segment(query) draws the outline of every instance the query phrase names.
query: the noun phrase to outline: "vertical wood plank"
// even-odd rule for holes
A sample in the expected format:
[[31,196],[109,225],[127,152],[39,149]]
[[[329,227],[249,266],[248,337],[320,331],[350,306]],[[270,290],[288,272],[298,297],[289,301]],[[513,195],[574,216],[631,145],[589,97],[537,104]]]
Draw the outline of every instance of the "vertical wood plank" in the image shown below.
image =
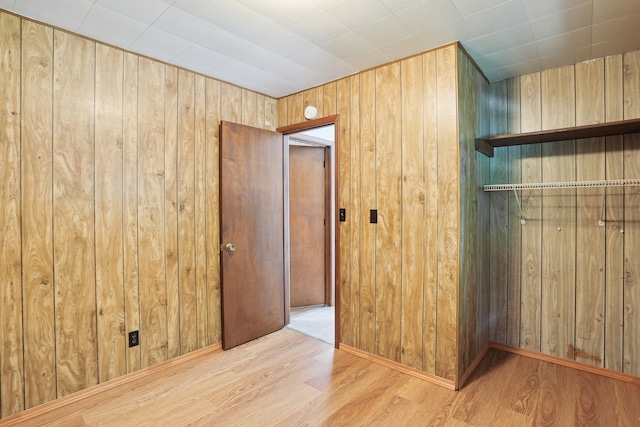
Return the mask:
[[[313,88],[306,90],[302,92],[302,107],[297,115],[297,119],[294,123],[302,122],[305,120],[304,115],[304,110],[306,107],[311,105],[316,106],[316,90]],[[323,109],[318,109],[318,114],[319,116]]]
[[0,417],[16,414],[24,409],[24,398],[23,391],[25,386],[23,372],[23,314],[22,267],[20,168],[21,161],[20,124],[22,115],[20,93],[21,65],[21,19],[1,12],[0,17],[0,191],[0,222],[2,229],[0,233],[0,321],[2,325],[0,329],[0,342],[2,346],[0,353]]
[[53,170],[54,277],[55,290],[57,384],[58,398],[97,384],[95,252],[94,228],[95,224],[94,205],[95,201],[94,168],[95,43],[60,31],[54,31],[54,51]]
[[424,114],[422,106],[423,86],[423,66],[422,55],[401,62],[401,161],[402,175],[401,189],[402,198],[401,215],[402,232],[401,261],[401,363],[417,369],[422,369],[423,355],[422,337],[423,333],[423,266],[424,262],[423,251],[425,197],[424,184]]
[[[139,59],[136,55],[124,53],[123,127],[123,244],[123,266],[125,293],[125,320],[126,332],[140,330],[140,312],[138,254],[138,129],[138,83]],[[141,346],[127,347],[127,372],[131,373],[141,368]]]
[[154,365],[167,359],[167,299],[165,278],[166,274],[166,253],[164,241],[164,226],[165,222],[164,209],[165,186],[164,177],[164,151],[165,129],[163,125],[164,113],[165,65],[145,58],[139,58],[138,119],[138,229],[140,314],[140,326],[141,366],[146,367]]
[[323,87],[323,116],[330,116],[336,114],[337,110],[337,98],[340,94],[336,81],[325,84]]
[[458,190],[459,186],[458,167],[459,154],[458,147],[457,116],[457,75],[456,46],[452,46],[436,51],[437,61],[437,97],[438,107],[437,118],[438,140],[438,184],[438,206],[437,258],[438,262],[437,309],[437,332],[436,375],[448,379],[456,381],[458,377],[457,366],[458,352],[457,335],[458,327],[457,322],[459,258],[459,219]]
[[423,54],[423,114],[424,157],[423,165],[425,200],[423,239],[423,335],[422,339],[423,351],[422,369],[428,373],[435,374],[436,363],[438,282],[438,189],[438,133],[437,72],[437,64],[436,51]]
[[[575,349],[575,359],[581,362],[603,367],[604,358],[605,270],[606,263],[605,252],[605,228],[598,225],[602,209],[603,190],[594,192],[582,191],[577,193],[576,242],[576,276],[575,305],[576,312]],[[605,76],[604,59],[577,64],[575,68],[576,106],[576,126],[605,122]],[[600,180],[605,179],[605,138],[594,138],[576,141],[576,179],[580,181]]]
[[624,72],[623,83],[624,90],[623,94],[624,98],[624,120],[640,118],[640,96],[638,96],[638,88],[640,84],[638,80],[640,77],[640,71],[638,65],[640,61],[640,51],[634,51],[623,54],[623,68]]
[[206,79],[206,189],[206,209],[207,275],[207,305],[208,325],[207,329],[209,345],[221,342],[221,315],[220,292],[220,255],[219,194],[219,138],[220,116],[220,82],[212,79]]
[[339,89],[338,98],[338,109],[340,116],[338,134],[338,152],[339,164],[333,167],[338,167],[339,183],[338,208],[344,208],[348,214],[346,222],[336,222],[339,231],[340,253],[340,283],[335,285],[340,287],[340,306],[335,308],[340,310],[340,340],[348,344],[352,342],[350,323],[351,296],[354,283],[351,277],[351,262],[349,254],[352,246],[351,239],[352,217],[353,213],[351,201],[351,159],[350,116],[350,82],[347,78],[338,82]]
[[[277,117],[278,119],[276,128],[281,126],[285,126],[289,124],[288,117],[288,97],[279,98],[276,102],[277,108]],[[270,129],[273,130],[275,129]]]
[[313,103],[316,107],[318,111],[318,117],[324,117],[324,87],[322,86],[317,86],[315,89],[315,100]]
[[[563,190],[562,192],[544,193],[543,204],[543,225],[542,238],[543,242],[542,275],[541,331],[542,335],[541,351],[544,353],[574,359],[573,352],[575,345],[576,227],[576,190]],[[575,126],[575,70],[572,66],[541,72],[542,102],[542,129],[550,129]],[[576,177],[575,152],[575,141],[562,141],[555,143],[543,144],[542,149],[542,173],[545,181],[574,181]]]
[[[522,209],[526,224],[522,226],[522,259],[521,282],[521,296],[522,300],[521,315],[520,347],[535,351],[541,351],[541,338],[540,334],[541,320],[542,256],[542,201],[539,194],[535,192],[528,192],[521,196]],[[542,126],[541,117],[541,88],[540,73],[534,73],[520,77],[521,125],[521,132],[541,130]],[[542,182],[542,176],[541,147],[539,143],[522,147],[522,161],[521,170],[523,183],[532,182]]]
[[[633,375],[640,376],[640,361],[637,356],[640,351],[640,261],[640,209],[640,187],[630,187],[625,189],[624,261],[624,325],[623,372]],[[640,118],[640,62],[640,51],[623,54],[624,75],[623,79],[624,95],[624,119]],[[624,178],[640,178],[640,134],[624,135]]]
[[178,172],[177,168],[178,126],[178,68],[167,65],[165,75],[165,133],[164,156],[165,190],[165,248],[167,307],[167,354],[170,359],[181,354],[180,327],[179,267],[178,262],[178,201],[177,188]]
[[193,73],[183,70],[179,70],[178,75],[178,251],[180,314],[180,346],[182,355],[197,349],[197,308],[196,285],[195,242],[195,154],[194,150],[195,124],[195,77]]
[[[344,343],[354,346],[359,344],[360,302],[360,243],[363,217],[361,205],[361,145],[360,122],[360,76],[356,75],[349,78],[350,94],[349,136],[351,149],[350,159],[351,163],[351,212],[347,212],[347,220],[351,225],[351,246],[349,251],[350,261],[350,269],[351,289],[349,315],[348,319],[342,320],[349,322],[349,341]],[[340,256],[345,256],[343,251]]]
[[[607,188],[606,193],[606,206],[605,210],[606,224],[606,260],[605,325],[604,368],[623,371],[623,342],[624,304],[624,233],[624,188]],[[622,120],[624,107],[623,84],[623,55],[616,55],[605,58],[605,117],[607,122]],[[623,136],[606,136],[606,179],[624,179],[624,153]]]
[[361,207],[360,266],[360,290],[359,349],[375,354],[376,342],[376,294],[376,264],[376,225],[369,222],[369,214],[371,209],[377,209],[376,186],[376,144],[375,125],[376,121],[375,100],[376,73],[373,70],[360,74],[360,103],[361,173],[360,203]]
[[207,344],[207,288],[206,245],[206,147],[206,117],[205,76],[196,75],[195,80],[195,185],[195,250],[197,318],[197,348],[204,348]]
[[[517,347],[520,345],[521,315],[522,239],[522,226],[520,222],[520,209],[514,196],[510,194],[508,198],[508,242],[507,301],[508,311],[506,344]],[[521,98],[520,77],[507,80],[508,107],[507,116],[507,133],[520,133],[521,116],[520,112],[521,104]],[[521,168],[522,160],[521,147],[517,146],[508,148],[508,160],[509,164],[507,182],[522,183],[522,175]]]
[[472,219],[477,241],[475,250],[470,253],[475,259],[469,261],[475,263],[476,273],[476,286],[470,285],[474,288],[476,304],[476,325],[475,332],[476,338],[475,347],[470,355],[471,362],[476,358],[489,342],[489,324],[492,314],[490,310],[490,267],[486,260],[486,256],[489,252],[490,221],[489,216],[489,194],[483,191],[481,184],[490,181],[490,167],[491,163],[489,158],[475,151],[474,142],[475,136],[490,135],[490,115],[489,82],[472,63],[472,68],[476,86],[477,108],[475,118],[476,133],[472,135],[468,145],[469,154],[477,165],[477,176],[469,191],[474,191],[477,199],[477,208]]
[[258,126],[257,113],[257,95],[255,92],[245,89],[241,89],[242,108],[241,123],[248,126],[256,127]]
[[376,70],[376,127],[376,179],[378,218],[376,238],[376,343],[376,354],[395,361],[400,361],[402,280],[402,206],[401,121],[396,119],[401,116],[401,100],[400,63],[394,63]]
[[[53,284],[52,186],[53,46],[53,29],[24,19],[22,26],[22,124],[21,132],[22,136],[22,210],[23,330],[24,337],[25,409],[56,399],[55,332],[54,294]],[[8,24],[2,23],[1,28],[10,28]],[[20,389],[17,384],[10,387],[14,390]],[[5,19],[6,14],[1,14],[0,19]],[[10,64],[5,59],[0,64]]]
[[457,323],[458,321],[458,375],[462,375],[470,365],[476,353],[477,339],[478,301],[477,292],[482,283],[476,282],[477,277],[476,253],[478,249],[477,228],[477,210],[478,203],[476,186],[478,171],[474,146],[474,141],[476,134],[478,97],[474,66],[468,58],[460,49],[456,48],[457,60],[457,110],[459,163],[458,168],[459,174],[458,201],[460,217],[458,227],[458,257],[459,261]]
[[[636,376],[640,375],[640,362],[637,356],[640,349],[640,287],[638,283],[640,275],[640,251],[638,244],[640,237],[640,192],[638,187],[627,187],[625,191],[624,260],[624,301],[623,309],[624,313],[623,354],[623,372]],[[640,176],[640,151],[638,147],[640,143],[640,134],[624,135],[624,150],[625,154],[624,171],[625,178],[634,178]],[[631,69],[634,77],[637,81],[640,74],[640,61],[635,57]],[[627,86],[627,70],[625,70],[625,91],[633,89],[640,90],[640,85],[631,83]],[[629,63],[625,54],[625,68]]]
[[[490,195],[489,220],[491,225],[489,239],[490,251],[489,255],[490,269],[489,273],[491,288],[489,303],[490,316],[489,329],[489,337],[491,341],[503,343],[507,340],[508,319],[509,283],[509,212],[508,208],[509,198],[514,196],[508,192],[498,192]],[[507,105],[508,79],[500,82],[492,84],[490,90],[490,117],[491,135],[498,135],[507,133]],[[509,182],[509,147],[500,147],[495,150],[492,164],[490,180],[490,184],[501,184]]]
[[276,100],[269,97],[265,97],[265,129],[274,131],[280,126],[279,121],[280,117],[280,113],[279,106],[282,105],[286,106],[286,103],[281,103],[280,100]]
[[263,129],[267,129],[266,122],[266,97],[261,94],[256,94],[257,100],[257,118],[256,127]]
[[305,107],[303,97],[303,92],[298,93],[294,94],[287,97],[287,119],[288,125],[298,123],[304,121],[303,111]]
[[220,120],[236,123],[241,123],[242,115],[242,90],[238,87],[227,83],[221,82],[220,95],[221,104],[220,113]]
[[95,207],[96,282],[98,345],[98,381],[103,382],[127,374],[126,364],[123,261],[123,206],[122,202],[123,186],[123,130],[122,126],[123,112],[123,52],[97,43],[96,47],[95,152],[95,174],[96,184]]

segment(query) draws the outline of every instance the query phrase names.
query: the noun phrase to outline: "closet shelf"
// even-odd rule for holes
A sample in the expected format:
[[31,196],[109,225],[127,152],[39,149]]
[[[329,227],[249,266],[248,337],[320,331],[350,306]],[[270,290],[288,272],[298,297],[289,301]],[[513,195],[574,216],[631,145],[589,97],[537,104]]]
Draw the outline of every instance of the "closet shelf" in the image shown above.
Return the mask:
[[634,119],[620,121],[557,129],[514,134],[507,134],[484,138],[477,138],[475,141],[475,149],[489,157],[493,157],[495,147],[522,145],[558,141],[589,138],[593,138],[634,133],[640,133],[640,119]]
[[620,179],[616,180],[579,181],[567,182],[556,182],[534,183],[485,185],[484,186],[484,192],[503,191],[528,190],[555,189],[589,188],[616,187],[623,187],[640,186],[640,179]]

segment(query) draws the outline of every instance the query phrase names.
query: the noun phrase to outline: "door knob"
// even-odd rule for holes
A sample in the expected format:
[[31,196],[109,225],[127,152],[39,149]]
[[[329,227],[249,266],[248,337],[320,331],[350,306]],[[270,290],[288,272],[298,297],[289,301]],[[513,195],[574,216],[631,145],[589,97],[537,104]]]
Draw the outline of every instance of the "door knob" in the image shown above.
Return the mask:
[[228,251],[231,252],[235,251],[236,247],[235,244],[231,243],[227,243],[225,246]]

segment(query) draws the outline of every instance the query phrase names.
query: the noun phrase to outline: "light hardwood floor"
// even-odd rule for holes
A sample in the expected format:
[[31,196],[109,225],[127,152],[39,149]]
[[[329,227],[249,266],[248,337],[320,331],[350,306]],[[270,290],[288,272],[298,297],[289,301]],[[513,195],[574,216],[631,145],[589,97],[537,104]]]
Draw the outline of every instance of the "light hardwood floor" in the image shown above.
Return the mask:
[[244,426],[357,426],[361,425],[402,426],[494,426],[545,425],[640,426],[640,386],[630,384],[497,350],[490,350],[462,390],[455,392],[333,348],[328,344],[285,329],[225,352],[203,355],[165,370],[158,375],[141,378],[14,425],[10,419],[0,420],[0,425],[41,426],[191,426],[199,425]]

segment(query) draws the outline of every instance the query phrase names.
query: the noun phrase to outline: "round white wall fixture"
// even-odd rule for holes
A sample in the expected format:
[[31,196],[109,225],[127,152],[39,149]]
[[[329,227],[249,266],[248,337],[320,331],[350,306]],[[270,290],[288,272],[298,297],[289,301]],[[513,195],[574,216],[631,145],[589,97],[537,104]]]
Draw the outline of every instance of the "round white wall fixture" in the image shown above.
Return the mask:
[[315,119],[317,116],[317,112],[318,114],[317,108],[311,105],[310,105],[305,108],[304,113],[305,118],[309,120]]

